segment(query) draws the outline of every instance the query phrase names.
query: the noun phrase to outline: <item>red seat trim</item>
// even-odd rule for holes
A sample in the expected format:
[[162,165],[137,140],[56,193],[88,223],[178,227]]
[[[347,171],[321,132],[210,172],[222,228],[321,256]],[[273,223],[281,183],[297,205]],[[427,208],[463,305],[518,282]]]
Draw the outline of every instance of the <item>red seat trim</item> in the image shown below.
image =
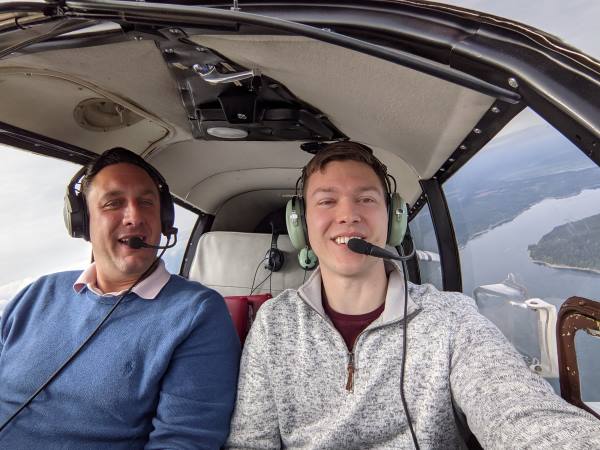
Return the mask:
[[241,344],[244,344],[246,336],[255,317],[259,309],[268,299],[272,298],[272,294],[255,294],[257,295],[241,296],[228,296],[224,297],[227,307],[232,318],[233,323],[240,339]]

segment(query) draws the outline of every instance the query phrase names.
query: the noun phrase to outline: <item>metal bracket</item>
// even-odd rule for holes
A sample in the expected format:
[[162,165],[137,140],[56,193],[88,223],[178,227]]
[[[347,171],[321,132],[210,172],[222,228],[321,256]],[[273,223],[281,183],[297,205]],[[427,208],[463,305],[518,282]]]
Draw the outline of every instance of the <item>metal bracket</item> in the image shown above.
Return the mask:
[[523,304],[528,308],[538,313],[538,338],[540,349],[540,361],[530,365],[530,369],[543,377],[554,378],[559,377],[556,333],[557,313],[555,306],[538,298],[533,298],[524,301]]

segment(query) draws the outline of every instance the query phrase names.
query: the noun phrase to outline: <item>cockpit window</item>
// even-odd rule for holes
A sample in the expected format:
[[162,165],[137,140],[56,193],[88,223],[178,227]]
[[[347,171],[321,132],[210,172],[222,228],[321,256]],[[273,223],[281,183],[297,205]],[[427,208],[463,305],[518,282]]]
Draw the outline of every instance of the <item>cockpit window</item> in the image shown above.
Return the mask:
[[[178,240],[177,244],[174,248],[166,250],[163,256],[167,270],[171,273],[176,274],[180,273],[185,252],[192,232],[198,218],[198,214],[179,206],[180,205],[175,204],[175,224],[178,229],[177,240]],[[163,244],[165,243],[163,238]]]
[[2,155],[2,163],[0,167],[0,176],[3,188],[0,215],[0,246],[2,250],[0,261],[0,310],[21,289],[40,276],[52,272],[82,268],[89,264],[91,255],[91,245],[82,239],[74,239],[69,236],[63,221],[63,200],[67,184],[80,166],[72,163],[23,151],[0,144]]
[[442,275],[440,261],[439,250],[433,225],[430,213],[428,207],[423,207],[410,223],[410,229],[413,240],[415,246],[421,281],[423,283],[433,284],[438,290],[443,290]]
[[[459,246],[464,293],[475,297],[481,312],[494,321],[521,352],[532,369],[556,382],[556,373],[548,360],[544,361],[544,349],[538,338],[540,314],[538,307],[558,309],[567,298],[575,295],[600,301],[600,169],[569,141],[530,110],[526,109],[480,152],[443,186]],[[580,375],[585,402],[600,402],[600,385],[593,382],[600,370],[600,341],[596,338],[584,339],[577,351],[585,361],[581,366]],[[543,301],[527,304],[534,297]]]

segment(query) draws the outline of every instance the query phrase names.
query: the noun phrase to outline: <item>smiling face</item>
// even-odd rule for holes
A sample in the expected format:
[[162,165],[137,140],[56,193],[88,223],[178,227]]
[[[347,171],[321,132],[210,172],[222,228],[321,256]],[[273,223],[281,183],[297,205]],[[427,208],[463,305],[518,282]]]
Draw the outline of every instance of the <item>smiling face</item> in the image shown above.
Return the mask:
[[346,245],[349,237],[359,237],[379,246],[385,246],[387,235],[387,209],[384,189],[380,180],[373,169],[365,163],[349,160],[328,162],[321,170],[315,171],[308,179],[305,188],[306,218],[309,240],[312,248],[318,257],[323,277],[331,276],[358,277],[367,276],[374,271],[383,269],[383,260],[357,254],[349,250]]
[[151,177],[140,167],[127,163],[117,163],[104,168],[95,175],[86,196],[90,222],[90,238],[97,269],[98,287],[105,292],[117,291],[129,287],[143,272],[149,268],[155,258],[156,250],[147,248],[133,249],[124,243],[125,239],[137,236],[149,244],[157,245],[160,239],[161,228],[159,195],[157,187]]

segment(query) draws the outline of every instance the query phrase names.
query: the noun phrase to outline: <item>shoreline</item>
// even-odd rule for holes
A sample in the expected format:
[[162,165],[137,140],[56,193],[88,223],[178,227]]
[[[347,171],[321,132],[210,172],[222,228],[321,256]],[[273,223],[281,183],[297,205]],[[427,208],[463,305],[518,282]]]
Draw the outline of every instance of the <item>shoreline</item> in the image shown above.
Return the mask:
[[531,258],[531,254],[530,257],[533,263],[556,269],[563,269],[580,271],[587,272],[591,272],[600,275],[600,269],[585,268],[565,265],[549,263]]

